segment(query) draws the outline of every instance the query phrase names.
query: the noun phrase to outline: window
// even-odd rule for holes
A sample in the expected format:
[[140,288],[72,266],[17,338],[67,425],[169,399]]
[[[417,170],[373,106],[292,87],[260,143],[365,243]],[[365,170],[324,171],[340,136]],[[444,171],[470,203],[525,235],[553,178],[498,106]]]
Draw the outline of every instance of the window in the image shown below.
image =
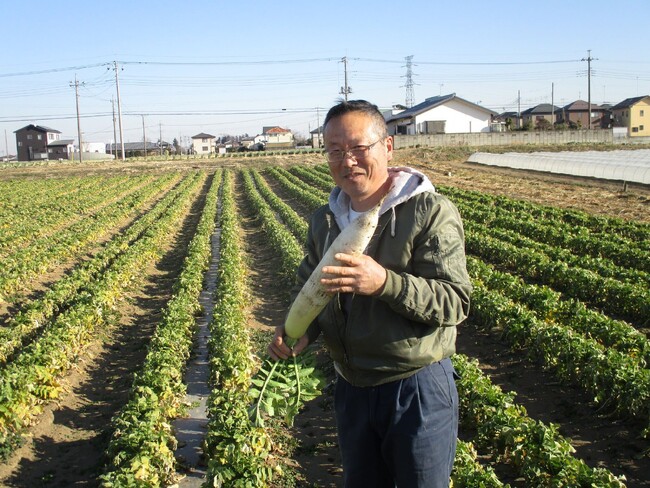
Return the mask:
[[637,133],[639,130],[639,128],[637,127],[633,127],[632,130],[633,133]]
[[643,117],[644,115],[644,110],[640,110],[640,117]]
[[644,125],[640,125],[639,128],[640,131],[643,131],[644,129]]
[[208,152],[207,151],[209,150],[208,146],[204,146],[202,147],[202,151]]
[[27,138],[28,140],[32,140],[33,137],[32,134],[27,134]]
[[42,134],[38,134],[37,137],[38,140],[42,140]]
[[207,143],[208,141],[208,139],[207,138],[203,138],[202,141],[202,143]]
[[18,147],[22,147],[22,141],[18,141]]
[[46,134],[48,135],[48,140],[52,140],[54,139],[54,135],[55,134],[51,133]]

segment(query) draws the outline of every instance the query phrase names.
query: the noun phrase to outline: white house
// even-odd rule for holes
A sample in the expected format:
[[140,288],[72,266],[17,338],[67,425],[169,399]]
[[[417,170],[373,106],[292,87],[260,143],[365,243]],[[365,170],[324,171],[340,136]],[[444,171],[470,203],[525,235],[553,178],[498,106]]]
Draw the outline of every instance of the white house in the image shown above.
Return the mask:
[[216,136],[204,133],[200,133],[192,137],[192,148],[194,154],[211,154],[215,153],[215,142]]
[[493,118],[498,113],[458,97],[454,94],[427,98],[424,102],[407,109],[391,115],[385,114],[387,124],[390,135],[402,134],[409,135],[490,132],[490,124]]
[[266,149],[286,149],[295,147],[295,143],[294,136],[291,130],[282,128],[277,126],[263,127],[263,134],[259,135],[255,137],[255,143],[263,143]]

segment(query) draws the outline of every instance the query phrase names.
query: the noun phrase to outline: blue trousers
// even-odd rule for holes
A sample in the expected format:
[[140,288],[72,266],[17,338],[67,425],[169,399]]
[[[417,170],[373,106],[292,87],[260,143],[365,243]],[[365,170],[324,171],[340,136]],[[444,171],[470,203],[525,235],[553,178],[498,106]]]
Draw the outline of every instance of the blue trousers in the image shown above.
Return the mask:
[[455,456],[458,428],[458,396],[454,378],[455,372],[448,358],[424,368],[410,377],[375,387],[355,387],[342,378],[338,376],[335,393],[335,409],[339,442],[342,455],[345,488],[447,488]]

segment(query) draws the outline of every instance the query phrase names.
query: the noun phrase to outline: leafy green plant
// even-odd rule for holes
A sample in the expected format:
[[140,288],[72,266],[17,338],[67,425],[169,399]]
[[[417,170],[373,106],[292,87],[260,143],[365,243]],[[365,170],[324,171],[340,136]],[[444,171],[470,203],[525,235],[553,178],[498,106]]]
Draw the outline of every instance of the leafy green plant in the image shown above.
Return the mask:
[[264,426],[263,413],[273,416],[282,416],[288,426],[292,426],[295,418],[304,404],[320,395],[324,379],[322,375],[315,365],[314,351],[310,349],[287,360],[278,360],[266,359],[255,376],[251,379],[252,385],[248,395],[255,401],[248,412],[255,426]]

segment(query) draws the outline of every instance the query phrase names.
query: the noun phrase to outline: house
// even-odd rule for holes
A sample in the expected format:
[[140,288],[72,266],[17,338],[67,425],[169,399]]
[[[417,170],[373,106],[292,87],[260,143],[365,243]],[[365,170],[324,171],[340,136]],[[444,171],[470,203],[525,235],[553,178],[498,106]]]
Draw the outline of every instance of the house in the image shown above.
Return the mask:
[[295,142],[293,133],[289,129],[285,129],[278,126],[269,126],[267,127],[263,127],[263,133],[255,138],[255,143],[263,143],[267,150],[280,149],[290,149],[295,147]]
[[74,159],[74,140],[55,140],[48,145],[48,159],[56,160],[61,159]]
[[650,96],[646,95],[627,99],[613,106],[611,110],[614,127],[623,127],[627,128],[627,134],[629,137],[650,136]]
[[521,111],[522,127],[530,126],[531,127],[537,129],[552,127],[557,121],[560,108],[554,105],[543,103],[530,108],[522,112]]
[[[124,142],[124,149],[125,157],[137,157],[144,156],[146,150],[146,155],[160,155],[161,149],[161,145],[157,142],[146,141],[146,145],[141,141],[137,142]],[[105,152],[113,155],[117,155],[121,154],[122,147],[121,143],[114,144],[113,142],[106,145]],[[163,151],[171,151],[174,147],[168,143],[163,141],[162,146]],[[84,157],[89,153],[84,152]]]
[[322,126],[310,131],[310,134],[311,144],[313,148],[322,148],[324,145],[323,134],[323,130]]
[[215,136],[205,133],[200,133],[191,137],[192,141],[192,150],[193,154],[212,154],[216,152]]
[[[587,128],[589,123],[589,103],[582,100],[577,100],[562,107],[556,115],[556,123],[565,125],[570,128]],[[610,114],[607,107],[591,103],[591,128],[608,128],[610,125]]]
[[494,117],[494,122],[502,125],[506,131],[510,130],[519,129],[521,124],[521,118],[519,112],[513,111],[506,111]]
[[37,125],[31,124],[15,131],[16,136],[17,158],[20,161],[46,160],[50,158],[48,150],[49,145],[54,142],[60,140],[60,131],[50,128]]
[[389,135],[404,134],[408,135],[425,134],[436,134],[490,132],[490,124],[497,113],[456,96],[456,93],[447,95],[427,98],[425,101],[412,107],[389,116],[386,121],[388,127]]

